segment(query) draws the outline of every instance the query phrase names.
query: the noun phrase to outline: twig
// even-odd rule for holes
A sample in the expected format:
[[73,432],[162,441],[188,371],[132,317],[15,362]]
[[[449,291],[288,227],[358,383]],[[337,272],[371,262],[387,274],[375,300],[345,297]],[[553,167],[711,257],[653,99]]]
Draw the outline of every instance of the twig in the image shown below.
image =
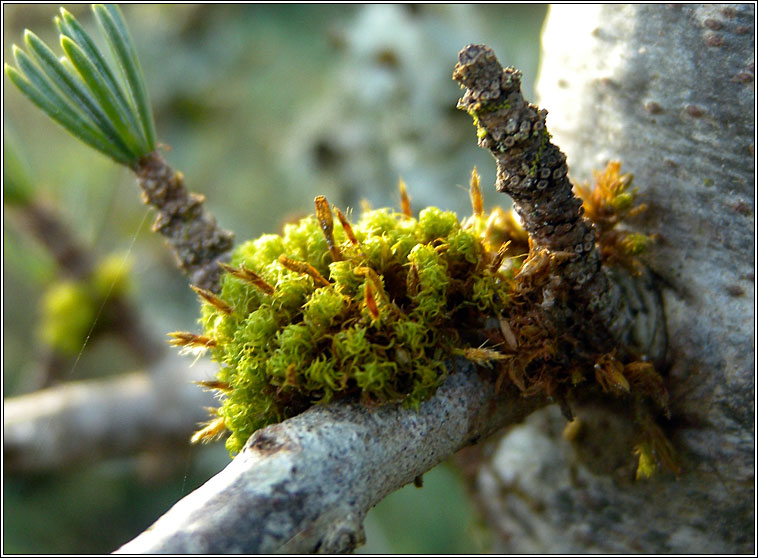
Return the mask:
[[[549,401],[540,389],[530,398],[522,398],[513,386],[498,396],[492,384],[480,380],[472,363],[466,362],[416,411],[389,405],[373,409],[348,401],[315,407],[284,422],[259,430],[247,442],[243,450],[225,470],[174,506],[150,528],[116,552],[124,553],[264,553],[349,552],[364,541],[362,523],[367,511],[388,494],[410,482],[458,450],[481,439],[502,426],[516,424]],[[594,231],[581,215],[581,203],[572,195],[564,157],[550,142],[544,126],[545,113],[526,103],[520,93],[518,71],[503,70],[488,47],[472,45],[463,50],[454,76],[469,88],[460,103],[480,123],[480,144],[492,149],[498,163],[498,186],[513,196],[531,239],[532,253],[546,252],[551,274],[538,304],[559,328],[574,317],[582,318],[571,326],[582,334],[582,345],[590,352],[602,352],[614,347],[627,328],[618,286],[604,274],[594,243]],[[564,363],[555,360],[554,367],[565,368]]]
[[[135,373],[112,379],[69,383],[30,394],[8,399],[4,403],[3,442],[4,472],[10,474],[50,471],[107,456],[128,454],[147,447],[172,443],[187,443],[198,423],[206,418],[204,406],[212,403],[212,397],[192,383],[185,363],[175,356],[164,361],[151,373]],[[208,377],[212,374],[204,365],[193,370],[193,377]]]
[[388,494],[411,482],[459,449],[476,442],[503,426],[517,423],[548,401],[540,397],[525,399],[514,393],[495,395],[493,387],[479,378],[472,364],[460,361],[458,373],[452,374],[435,395],[416,411],[391,405],[370,409],[358,403],[341,402],[313,408],[287,421],[262,429],[252,436],[243,450],[227,468],[179,502],[145,532],[119,549],[117,553],[265,553],[349,552],[364,541],[362,523],[367,511]]
[[[153,229],[166,237],[176,256],[178,265],[189,275],[192,283],[206,290],[217,291],[220,272],[218,265],[232,246],[233,235],[217,226],[215,220],[202,208],[203,196],[187,192],[182,174],[173,172],[157,151],[155,125],[139,60],[120,9],[116,5],[94,4],[92,8],[115,58],[116,64],[109,64],[95,42],[73,16],[63,8],[56,20],[65,57],[59,59],[51,48],[29,29],[24,32],[24,42],[29,53],[14,45],[13,53],[17,68],[6,63],[5,73],[13,84],[46,114],[83,142],[136,172],[144,200],[159,210]],[[120,83],[114,76],[121,72],[125,79]]]
[[19,219],[38,241],[42,243],[57,263],[62,274],[73,279],[82,279],[91,273],[95,263],[91,255],[78,241],[56,210],[38,200],[33,200],[18,208]]
[[484,45],[468,45],[460,53],[453,77],[468,89],[457,105],[473,116],[478,127],[479,145],[490,150],[497,163],[497,190],[509,194],[531,240],[533,254],[544,249],[551,259],[551,278],[543,292],[543,309],[560,328],[576,322],[582,323],[587,344],[599,352],[611,350],[626,336],[632,321],[620,289],[601,265],[600,257],[595,246],[595,233],[590,222],[582,217],[582,203],[572,192],[565,156],[551,141],[544,122],[548,112],[526,102],[521,92],[521,72],[511,67],[503,69],[492,50]]
[[219,227],[214,218],[203,207],[204,196],[188,192],[184,185],[184,179],[181,173],[173,171],[158,152],[153,152],[138,161],[136,171],[139,185],[143,193],[143,201],[155,207],[159,211],[152,229],[163,235],[174,252],[178,266],[189,276],[191,284],[216,293],[220,288],[221,269],[217,263],[225,261],[233,245],[233,234]]
[[[38,199],[31,199],[26,203],[15,206],[14,214],[21,225],[45,247],[56,262],[61,275],[76,281],[87,281],[97,267],[94,257],[75,236],[61,215],[52,207]],[[133,304],[121,293],[115,293],[104,302],[103,313],[98,327],[90,333],[95,336],[107,332],[113,333],[124,341],[131,352],[137,356],[141,362],[146,364],[155,361],[163,352],[166,346],[157,342],[145,329]],[[69,361],[70,357],[55,347],[45,347],[36,376],[24,383],[34,389],[43,389],[56,384],[65,379],[71,368]]]

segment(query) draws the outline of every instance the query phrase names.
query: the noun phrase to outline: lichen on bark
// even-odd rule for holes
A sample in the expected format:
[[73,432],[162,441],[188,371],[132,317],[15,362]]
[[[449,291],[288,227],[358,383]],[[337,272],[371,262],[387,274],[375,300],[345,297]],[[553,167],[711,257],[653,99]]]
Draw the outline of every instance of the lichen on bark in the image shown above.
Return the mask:
[[511,67],[503,69],[490,47],[471,44],[461,51],[453,76],[466,90],[457,105],[473,116],[478,127],[478,144],[491,152],[497,163],[497,190],[508,194],[514,199],[514,207],[530,237],[533,252],[546,250],[551,258],[551,277],[544,289],[542,307],[559,327],[565,328],[576,322],[583,324],[582,334],[587,337],[587,343],[600,352],[611,350],[626,336],[632,321],[619,288],[601,266],[601,260],[595,245],[596,236],[591,223],[583,217],[582,201],[573,194],[565,155],[551,141],[546,126],[547,111],[527,102],[521,92],[521,72]]

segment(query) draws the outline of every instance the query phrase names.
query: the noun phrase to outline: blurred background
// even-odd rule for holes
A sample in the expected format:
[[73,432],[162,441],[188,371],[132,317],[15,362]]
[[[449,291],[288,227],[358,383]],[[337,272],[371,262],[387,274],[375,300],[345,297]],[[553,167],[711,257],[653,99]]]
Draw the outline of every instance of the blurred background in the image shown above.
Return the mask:
[[[478,148],[470,116],[454,108],[461,91],[451,78],[458,51],[468,43],[487,43],[503,63],[523,70],[525,97],[533,99],[540,44],[539,35],[547,7],[538,5],[424,5],[124,5],[123,10],[142,61],[165,158],[185,175],[189,189],[206,195],[209,210],[240,242],[267,232],[279,232],[284,221],[313,211],[313,198],[321,193],[340,208],[359,208],[363,199],[375,207],[399,206],[398,177],[407,183],[414,211],[431,204],[466,215],[471,211],[466,187],[473,165],[479,167],[487,205],[509,203],[493,190],[495,164],[488,153]],[[163,348],[166,331],[197,331],[198,302],[160,239],[150,231],[152,217],[141,203],[132,173],[72,139],[29,102],[3,77],[4,158],[3,253],[3,398],[67,381],[112,376],[146,367]],[[148,467],[144,456],[112,458],[52,474],[4,474],[4,553],[108,553],[141,532],[177,501],[230,462],[222,443],[209,446],[183,448],[179,455]],[[465,493],[458,470],[445,463],[424,476],[424,488],[407,487],[381,502],[366,518],[367,544],[358,551],[380,553],[463,553],[487,551],[487,535]],[[129,307],[133,333],[119,331],[123,321],[94,329],[90,342],[83,344],[98,311],[76,313],[76,272],[61,265],[52,247],[29,228],[29,213],[42,206],[59,220],[109,284],[119,286],[113,295]],[[12,63],[12,43],[22,44],[23,28],[29,28],[56,49],[55,5],[3,5],[3,60]],[[64,6],[99,37],[89,5]],[[107,325],[108,311],[98,320]]]

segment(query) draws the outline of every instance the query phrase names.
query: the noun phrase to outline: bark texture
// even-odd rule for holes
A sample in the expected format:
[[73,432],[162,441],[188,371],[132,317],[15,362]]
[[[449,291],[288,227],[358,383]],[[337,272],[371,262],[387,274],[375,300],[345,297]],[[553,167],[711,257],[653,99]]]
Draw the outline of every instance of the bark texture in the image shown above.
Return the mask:
[[633,320],[621,295],[622,289],[611,280],[608,270],[602,268],[593,224],[583,217],[582,201],[572,192],[565,156],[551,140],[544,123],[547,111],[527,102],[521,93],[521,72],[511,67],[503,68],[490,47],[471,44],[461,51],[452,77],[467,88],[457,105],[474,117],[478,128],[479,146],[490,150],[497,163],[496,189],[509,195],[531,241],[531,253],[544,248],[554,258],[561,254],[563,261],[552,262],[549,282],[542,292],[542,309],[559,330],[568,330],[575,324],[582,324],[576,333],[597,353],[610,351],[626,336]]
[[191,377],[206,378],[212,376],[214,366],[210,363],[199,363],[190,376],[184,359],[174,355],[158,363],[149,373],[132,373],[112,379],[70,382],[30,394],[8,399],[4,402],[3,425],[3,461],[5,474],[31,474],[48,472],[92,462],[99,458],[130,454],[151,448],[184,447],[199,423],[208,417],[203,406],[215,403],[212,395],[190,382]]
[[472,364],[460,360],[457,373],[451,375],[430,400],[422,404],[418,411],[389,405],[371,409],[359,403],[336,402],[326,406],[316,406],[298,416],[257,431],[229,466],[174,506],[150,528],[116,552],[129,554],[146,553],[339,553],[352,551],[365,540],[362,524],[366,513],[385,496],[409,483],[464,446],[472,444],[503,426],[517,423],[547,402],[542,397],[522,398],[515,391],[497,396],[491,384],[480,380]]
[[205,199],[204,195],[188,192],[185,186],[183,175],[172,170],[157,151],[142,158],[137,165],[136,173],[144,202],[156,208],[158,213],[152,228],[163,236],[174,253],[178,267],[186,273],[191,283],[202,289],[217,293],[220,289],[221,270],[218,263],[227,259],[233,246],[234,234],[218,226],[214,218],[203,206]]
[[565,422],[554,407],[539,411],[480,454],[483,463],[474,479],[479,500],[496,533],[495,552],[754,553],[754,208],[754,5],[594,5],[551,8],[544,30],[542,67],[538,83],[540,105],[551,111],[546,121],[555,142],[566,153],[572,179],[583,181],[612,158],[622,160],[624,172],[634,172],[641,199],[650,208],[631,224],[642,232],[660,234],[660,241],[650,252],[647,262],[662,289],[669,340],[666,371],[672,419],[663,425],[678,452],[683,471],[679,479],[664,473],[648,481],[632,481],[628,424],[598,404],[575,407],[579,421],[568,441],[562,434]]

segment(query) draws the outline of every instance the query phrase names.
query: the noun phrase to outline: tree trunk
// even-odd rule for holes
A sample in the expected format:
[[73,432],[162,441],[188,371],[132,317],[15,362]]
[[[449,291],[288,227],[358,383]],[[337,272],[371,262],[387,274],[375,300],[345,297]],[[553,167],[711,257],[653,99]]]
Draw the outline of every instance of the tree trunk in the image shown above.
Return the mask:
[[632,172],[647,210],[631,224],[640,231],[660,235],[647,260],[662,290],[669,341],[665,373],[671,396],[671,419],[662,425],[677,451],[682,474],[661,473],[649,480],[634,481],[628,426],[614,416],[612,409],[585,406],[574,409],[580,421],[570,437],[561,435],[566,421],[555,408],[542,409],[492,443],[474,479],[478,500],[496,534],[495,552],[576,553],[580,552],[755,553],[754,478],[754,4],[735,5],[592,5],[551,8],[544,30],[542,68],[538,83],[540,106],[550,111],[546,125],[567,157],[573,180],[587,180],[610,159],[620,159],[623,171]]

